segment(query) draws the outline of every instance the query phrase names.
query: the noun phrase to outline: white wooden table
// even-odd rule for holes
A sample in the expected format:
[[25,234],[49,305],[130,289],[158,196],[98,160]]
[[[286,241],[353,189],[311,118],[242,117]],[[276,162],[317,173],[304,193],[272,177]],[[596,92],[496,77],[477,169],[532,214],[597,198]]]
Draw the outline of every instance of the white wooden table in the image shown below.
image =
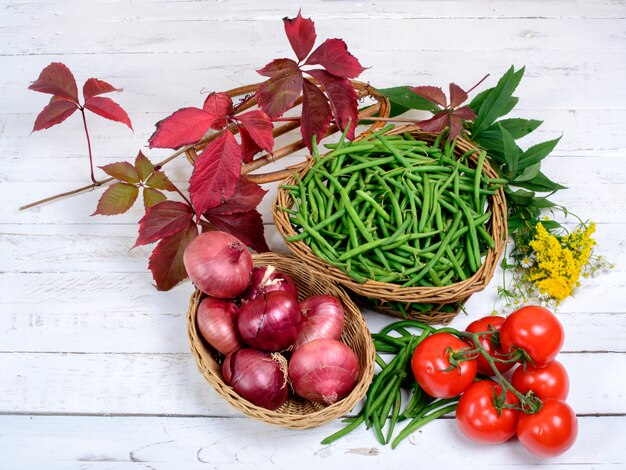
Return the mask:
[[[147,266],[148,249],[129,250],[136,236],[140,209],[119,217],[90,217],[101,192],[96,191],[21,212],[20,205],[88,183],[88,164],[80,119],[75,116],[54,129],[28,135],[46,97],[25,89],[51,61],[63,61],[73,70],[79,83],[94,75],[126,90],[114,98],[128,110],[136,132],[94,116],[89,119],[97,165],[132,158],[154,130],[154,123],[180,107],[201,105],[205,90],[220,91],[260,80],[253,71],[272,59],[290,55],[280,18],[295,15],[299,6],[277,1],[71,1],[1,0],[0,15],[0,469],[269,468],[403,468],[568,466],[581,468],[626,467],[626,340],[626,85],[626,1],[568,1],[302,1],[303,14],[314,18],[319,38],[342,37],[368,70],[360,77],[376,86],[458,83],[467,88],[489,71],[488,87],[512,64],[528,68],[517,94],[521,98],[517,116],[543,119],[545,123],[524,145],[564,134],[562,141],[544,165],[547,175],[570,187],[556,198],[577,214],[597,221],[599,250],[617,265],[613,272],[584,282],[577,296],[564,302],[557,313],[567,332],[561,359],[571,373],[570,403],[578,413],[580,429],[576,446],[553,461],[534,458],[515,442],[493,447],[475,445],[461,436],[453,419],[441,419],[429,425],[394,450],[378,445],[372,432],[361,429],[327,447],[318,442],[342,426],[339,421],[308,431],[287,431],[245,418],[221,400],[198,374],[187,343],[185,313],[192,286],[188,281],[164,294],[153,289]],[[498,278],[485,291],[474,295],[453,325],[460,328],[492,310]],[[263,206],[268,242],[275,251],[286,248],[272,226],[268,208],[276,185],[272,185]],[[187,179],[189,168],[181,159],[166,170],[179,185]],[[372,330],[391,319],[365,311]],[[147,152],[156,159],[168,152]]]

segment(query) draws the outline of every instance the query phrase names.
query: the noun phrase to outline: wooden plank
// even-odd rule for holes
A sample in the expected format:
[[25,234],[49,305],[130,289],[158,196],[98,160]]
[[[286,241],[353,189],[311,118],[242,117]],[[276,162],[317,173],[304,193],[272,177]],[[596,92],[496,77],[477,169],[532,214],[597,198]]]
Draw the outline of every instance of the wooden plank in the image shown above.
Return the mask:
[[[205,52],[196,52],[160,54],[158,61],[152,53],[123,54],[115,51],[99,56],[96,64],[92,54],[76,54],[64,59],[82,82],[88,76],[96,75],[118,86],[123,86],[125,91],[116,98],[130,112],[161,112],[166,115],[183,106],[200,106],[205,97],[200,91],[224,90],[262,80],[254,71],[274,58],[289,55],[285,48],[261,56],[247,47],[247,42],[234,52],[210,49]],[[514,52],[516,67],[527,66],[527,73],[517,94],[526,107],[540,109],[622,109],[621,103],[626,102],[626,92],[620,86],[620,78],[626,71],[622,51],[606,50],[563,51],[556,54],[550,50],[521,49]],[[419,45],[400,54],[369,47],[359,48],[352,44],[351,50],[365,66],[373,66],[359,78],[380,88],[404,84],[428,84],[446,86],[451,78],[467,87],[471,86],[486,73],[492,74],[484,86],[491,86],[511,65],[511,51],[495,50],[485,53],[483,48],[475,51],[457,50],[446,51],[443,61],[441,51],[423,50],[422,41],[408,41]],[[28,79],[15,80],[2,73],[0,79],[5,92],[4,113],[38,112],[46,102],[43,96],[26,90]],[[52,51],[49,56],[3,56],[4,70],[23,69],[22,76],[36,78],[43,67],[53,60],[60,60],[58,52]],[[454,77],[450,77],[449,63],[473,63],[472,67],[459,70]],[[603,91],[608,89],[613,90],[610,97]],[[591,86],[589,76],[595,77]],[[568,88],[562,87],[565,80]]]
[[[147,260],[154,245],[130,249],[136,241],[137,224],[119,225],[64,225],[58,224],[47,225],[27,225],[11,226],[7,224],[0,224],[0,252],[12,254],[2,261],[2,271],[6,273],[33,272],[59,272],[59,265],[63,265],[65,270],[75,272],[136,272],[145,273]],[[620,238],[626,227],[626,223],[599,224],[593,238],[597,241],[596,254],[610,254],[610,261],[615,264],[615,270],[623,270],[626,265],[626,248]],[[271,249],[275,251],[288,252],[288,248],[274,225],[267,224],[265,228],[265,234]]]
[[[83,131],[80,127],[80,119],[73,118],[54,128],[28,136],[37,113],[21,113],[17,114],[0,114],[0,145],[5,159],[10,159],[12,164],[0,176],[4,180],[20,177],[22,181],[39,181],[45,177],[62,181],[86,182],[88,178],[88,163]],[[544,119],[544,124],[528,137],[520,141],[520,145],[525,148],[535,143],[564,135],[548,160],[561,156],[582,156],[595,157],[612,156],[623,158],[626,147],[626,130],[619,124],[626,119],[626,110],[615,109],[589,110],[553,110],[521,108],[511,113],[511,117]],[[137,151],[145,145],[154,128],[154,123],[165,117],[166,113],[140,113],[129,110],[137,132],[133,134],[116,125],[97,118],[90,120],[90,131],[94,152],[95,165],[99,166],[116,161],[134,159]],[[150,150],[143,148],[144,153],[156,161],[171,153],[166,150]],[[46,172],[34,170],[40,165],[46,168]],[[172,171],[173,162],[165,168],[168,173]],[[298,153],[300,159],[305,155],[303,151]],[[24,152],[28,153],[28,158],[23,158]],[[414,114],[416,120],[422,115]]]
[[[110,311],[103,307],[100,312],[56,312],[53,307],[44,306],[37,311],[25,312],[20,308],[7,308],[0,320],[0,334],[2,338],[0,352],[38,352],[133,353],[187,353],[189,349],[186,330],[186,319],[184,310],[170,313],[156,311],[141,313]],[[596,312],[571,312],[566,304],[558,310],[557,315],[566,332],[564,349],[568,351],[592,351],[605,350],[626,353],[626,345],[623,339],[626,335],[626,318],[624,313]],[[468,304],[465,313],[460,314],[450,325],[463,330],[472,321],[489,314],[492,299],[478,293]],[[375,332],[396,319],[367,310],[363,311],[371,331]],[[156,292],[153,297],[159,298]]]
[[[191,353],[152,354],[144,353],[10,353],[0,353],[3,366],[3,381],[0,390],[0,413],[44,413],[186,415],[237,416],[237,412],[218,396],[198,372]],[[589,414],[595,413],[626,414],[626,402],[621,399],[625,382],[613,373],[626,367],[626,353],[605,352],[589,353],[564,352],[557,357],[568,370],[571,384],[568,401],[578,413]],[[594,379],[589,381],[589,371],[593,371]],[[89,332],[89,334],[105,334],[106,332]],[[181,342],[185,340],[184,335],[178,335]]]
[[[366,5],[359,1],[333,0],[329,1],[308,0],[303,11],[304,17],[312,16],[315,21],[347,18],[362,19],[380,18],[400,20],[418,18],[428,20],[455,18],[472,18],[482,20],[493,18],[500,19],[531,18],[537,20],[552,18],[563,20],[582,18],[624,18],[624,1],[596,0],[592,5],[583,0],[560,0],[549,2],[453,2],[454,8],[442,8],[438,0],[420,0],[418,9],[414,0],[389,0],[385,2],[387,8],[375,8],[376,4]],[[145,0],[149,4],[154,4],[154,8],[145,9],[128,0],[102,0],[91,2],[91,9],[84,8],[83,1],[50,1],[12,0],[7,3],[13,16],[18,17],[40,19],[52,8],[77,21],[98,21],[101,17],[128,21],[139,18],[147,22],[163,22],[162,18],[177,21],[229,21],[246,20],[252,22],[276,21],[286,15],[295,15],[295,12],[287,12],[284,5],[263,4],[250,0],[211,2],[211,9],[187,0],[174,0],[166,2],[159,0]],[[5,19],[5,24],[12,24]]]
[[[259,50],[271,50],[279,46],[287,46],[281,19],[286,15],[295,15],[298,11],[288,7],[259,21],[252,22],[243,14],[229,20],[210,10],[169,5],[168,10],[176,10],[168,21],[158,21],[166,13],[162,6],[158,9],[156,21],[144,16],[145,9],[141,9],[141,25],[135,20],[115,21],[117,6],[106,5],[106,10],[97,15],[98,5],[87,4],[75,5],[68,4],[63,9],[56,5],[44,7],[24,21],[24,15],[11,15],[8,19],[16,24],[0,26],[1,55],[46,55],[59,53],[74,54],[146,53],[157,50],[161,53],[184,52],[202,52],[210,48],[227,52],[237,52],[252,39]],[[477,31],[475,18],[438,18],[425,22],[422,18],[400,17],[360,17],[354,14],[331,19],[321,18],[311,10],[319,39],[341,35],[353,51],[364,51],[379,47],[383,34],[389,43],[396,43],[396,54],[415,50],[416,44],[407,38],[428,38],[437,37],[437,41],[422,42],[417,45],[420,49],[444,51],[483,51],[492,49],[514,51],[526,49],[541,50],[548,44],[550,49],[562,51],[619,50],[620,44],[613,39],[622,33],[623,18],[608,19],[570,18],[565,29],[563,19],[512,18],[507,20],[485,18],[481,19],[481,28]],[[67,33],[52,41],[42,32],[51,30],[61,24]],[[442,30],[454,30],[455,34],[445,35],[437,34]],[[81,21],[80,16],[89,15],[89,21]],[[31,35],[27,44],[21,39]],[[118,37],[126,38],[121,44]],[[292,54],[289,48],[284,53]],[[229,41],[223,40],[225,33]],[[493,37],[502,38],[494,42]]]
[[245,468],[293,468],[294,464],[301,469],[368,467],[373,468],[408,468],[414,466],[416,461],[425,465],[436,462],[438,468],[458,468],[461,461],[464,468],[502,468],[504,461],[507,468],[555,467],[582,468],[622,468],[624,464],[623,445],[614,430],[621,429],[626,425],[625,417],[580,417],[577,443],[567,452],[555,459],[542,459],[532,456],[515,440],[494,447],[475,444],[462,436],[453,419],[441,419],[431,423],[393,450],[388,446],[380,446],[371,431],[359,430],[326,447],[318,443],[342,425],[337,421],[321,427],[301,431],[285,430],[248,419],[190,418],[149,418],[26,416],[7,416],[0,420],[0,447],[4,462],[14,469],[32,468],[34,464],[50,469],[94,469],[178,468],[191,469],[212,467],[226,470]]

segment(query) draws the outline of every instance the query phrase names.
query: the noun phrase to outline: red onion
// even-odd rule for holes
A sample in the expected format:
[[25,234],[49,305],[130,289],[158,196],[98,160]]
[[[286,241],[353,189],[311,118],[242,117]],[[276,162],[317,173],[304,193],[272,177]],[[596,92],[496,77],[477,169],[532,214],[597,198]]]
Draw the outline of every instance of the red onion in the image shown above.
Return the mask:
[[309,297],[300,303],[302,318],[299,329],[298,336],[294,345],[295,350],[304,344],[313,340],[322,338],[339,340],[342,332],[344,321],[344,313],[342,304],[336,297],[329,295],[320,295]]
[[293,344],[297,337],[300,318],[300,313],[297,300],[283,291],[272,291],[246,304],[240,309],[237,321],[239,331],[245,343],[254,348],[270,352],[288,349]]
[[274,266],[270,265],[265,267],[257,267],[253,269],[250,285],[244,293],[242,297],[243,300],[250,301],[266,293],[278,290],[282,290],[286,292],[296,299],[298,298],[298,292],[295,282],[287,275],[278,270]]
[[357,356],[349,347],[338,341],[330,339],[317,339],[305,344],[295,351],[289,363],[289,376],[293,387],[296,393],[305,399],[329,405],[347,396],[354,388],[357,382],[360,368]]
[[255,405],[272,410],[278,409],[288,398],[289,389],[286,376],[286,360],[279,354],[273,354],[265,353],[248,348],[244,348],[229,354],[222,365],[222,372],[225,382],[232,387],[235,392]]
[[188,276],[201,291],[213,297],[222,298],[233,298],[241,294],[249,285],[253,265],[252,256],[243,243],[233,236],[225,232],[217,231],[210,231],[195,237],[189,244],[184,253],[183,260]]
[[244,347],[244,344],[240,336],[236,325],[237,307],[233,301],[225,300],[211,297],[207,297],[201,301],[198,308],[197,315],[197,323],[201,334],[208,343],[222,354],[228,354]]

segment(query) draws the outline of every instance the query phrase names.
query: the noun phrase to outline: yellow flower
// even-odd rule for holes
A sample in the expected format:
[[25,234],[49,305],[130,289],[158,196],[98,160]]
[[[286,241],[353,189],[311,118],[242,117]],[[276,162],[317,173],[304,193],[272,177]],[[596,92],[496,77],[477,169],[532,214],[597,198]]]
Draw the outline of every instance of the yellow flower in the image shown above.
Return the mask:
[[583,269],[588,262],[595,242],[591,237],[595,230],[595,224],[590,224],[579,228],[570,234],[560,238],[550,233],[539,223],[536,227],[536,232],[533,239],[529,244],[536,256],[536,263],[527,271],[526,280],[533,283],[541,292],[545,292],[559,302],[571,295],[578,283],[579,278]]

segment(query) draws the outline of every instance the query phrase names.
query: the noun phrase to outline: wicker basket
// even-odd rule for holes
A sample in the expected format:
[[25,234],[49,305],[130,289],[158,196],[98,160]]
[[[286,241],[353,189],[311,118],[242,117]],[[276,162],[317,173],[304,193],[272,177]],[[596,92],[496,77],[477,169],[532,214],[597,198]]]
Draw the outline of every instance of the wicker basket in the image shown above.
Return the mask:
[[[489,249],[478,271],[466,280],[442,287],[403,287],[396,284],[379,282],[371,280],[361,284],[315,255],[304,241],[288,242],[289,248],[303,261],[329,280],[338,282],[360,295],[368,298],[379,299],[382,303],[392,301],[407,303],[432,304],[438,305],[456,303],[462,304],[474,293],[484,289],[490,281],[501,256],[504,251],[507,234],[506,207],[504,192],[502,188],[488,199],[492,215],[487,228],[495,243],[495,249]],[[284,238],[296,235],[287,213],[281,208],[291,208],[293,204],[289,191],[280,187],[272,208],[275,225]],[[421,132],[416,126],[401,126],[389,131],[388,136],[408,132],[418,139],[433,143],[437,135]],[[457,312],[441,314],[436,308],[426,319],[423,314],[417,315],[410,314],[407,316],[435,322],[449,321]],[[464,140],[458,138],[454,154],[459,156],[476,147]],[[485,160],[483,170],[489,177],[498,178],[497,174]],[[286,185],[297,184],[296,175],[294,173],[282,183]],[[298,172],[297,176],[302,179],[314,162],[310,162],[308,166]],[[469,159],[476,166],[476,154]],[[394,313],[383,309],[383,313]]]
[[374,373],[375,351],[369,331],[359,310],[342,288],[322,277],[293,256],[268,253],[254,256],[254,266],[266,266],[271,264],[293,278],[302,298],[320,294],[330,294],[340,299],[344,307],[345,321],[341,341],[348,345],[357,354],[360,364],[360,375],[354,390],[345,398],[329,406],[304,400],[293,396],[275,412],[256,406],[239,396],[223,380],[221,372],[221,362],[223,357],[207,344],[198,331],[196,316],[198,306],[203,296],[198,290],[192,295],[187,317],[190,346],[198,367],[207,382],[231,405],[248,416],[277,426],[294,429],[306,429],[321,425],[342,416],[351,410],[365,394],[371,382]]

